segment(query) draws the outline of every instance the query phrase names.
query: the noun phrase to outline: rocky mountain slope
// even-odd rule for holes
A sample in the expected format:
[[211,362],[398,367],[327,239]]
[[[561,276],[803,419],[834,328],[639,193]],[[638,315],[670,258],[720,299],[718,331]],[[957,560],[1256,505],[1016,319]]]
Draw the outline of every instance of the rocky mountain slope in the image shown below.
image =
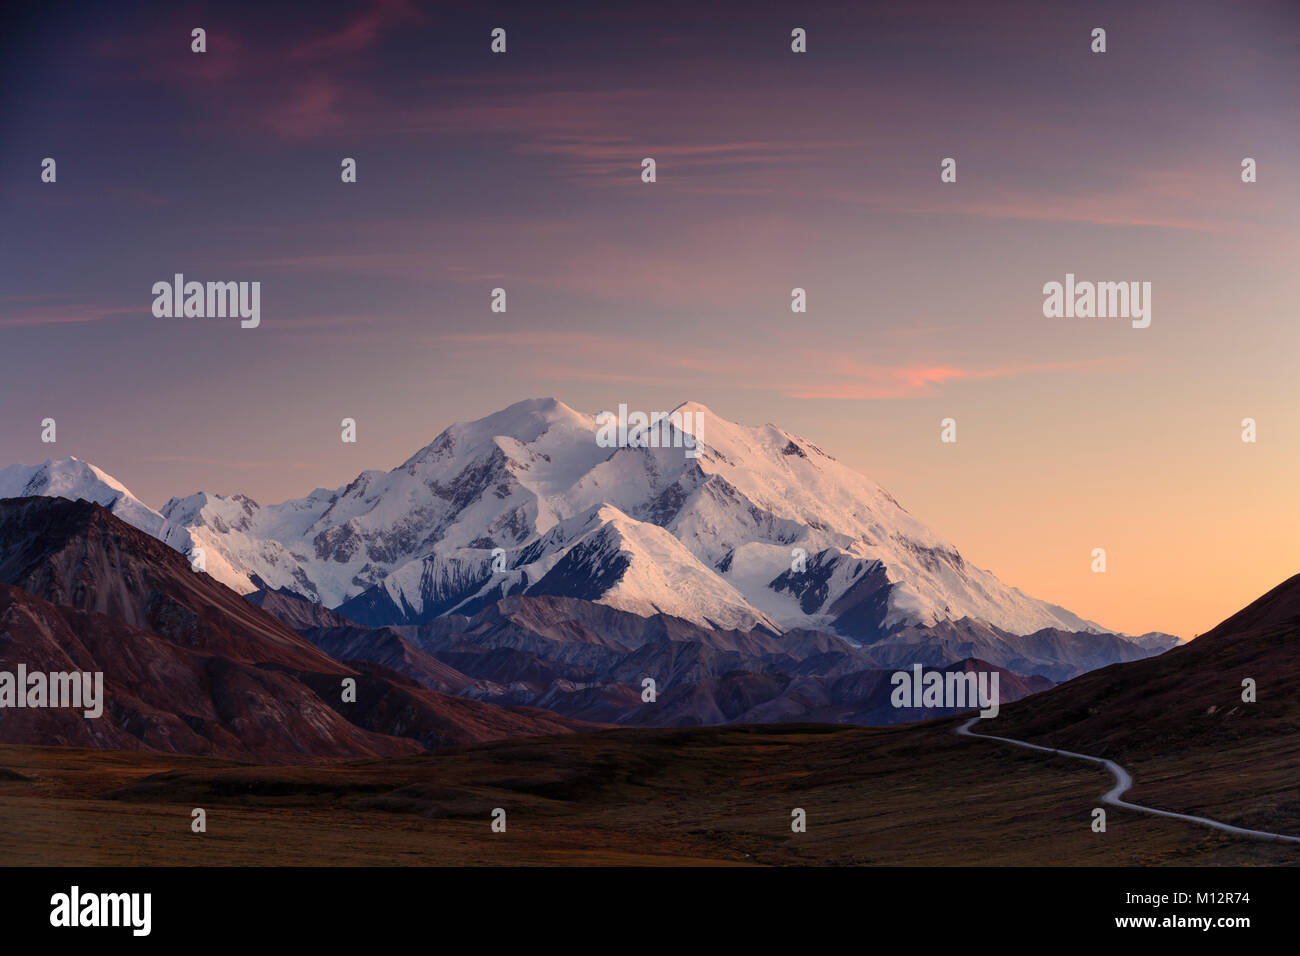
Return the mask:
[[[397,755],[445,745],[588,728],[542,710],[505,708],[439,692],[376,661],[338,661],[208,575],[196,572],[179,553],[91,502],[31,497],[0,500],[0,672],[102,672],[106,701],[98,719],[66,708],[6,708],[0,723],[0,741],[8,743],[150,749],[272,762],[363,755]],[[344,699],[343,680],[355,680],[356,701]]]

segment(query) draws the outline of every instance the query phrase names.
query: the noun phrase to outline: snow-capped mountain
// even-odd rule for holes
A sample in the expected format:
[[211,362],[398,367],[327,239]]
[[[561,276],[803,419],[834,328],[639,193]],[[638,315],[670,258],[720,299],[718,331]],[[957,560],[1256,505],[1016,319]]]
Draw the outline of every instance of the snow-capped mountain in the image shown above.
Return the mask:
[[[42,490],[16,491],[17,477],[0,487],[3,494],[105,495],[113,488],[118,516],[166,540],[203,548],[209,573],[244,594],[261,587],[290,589],[364,624],[419,623],[449,612],[470,614],[510,593],[579,597],[643,615],[666,613],[711,627],[780,631],[793,627],[827,629],[866,643],[908,626],[972,617],[1017,635],[1052,628],[1075,631],[1106,629],[1001,583],[993,574],[968,564],[950,543],[909,514],[884,489],[807,442],[774,426],[737,425],[692,402],[677,408],[673,428],[694,437],[695,458],[679,447],[601,447],[596,419],[552,399],[525,400],[476,422],[456,423],[393,471],[365,471],[345,487],[263,507],[246,497],[202,493],[169,501],[160,514],[144,507],[110,477],[72,458],[46,464]],[[807,552],[803,569],[791,570],[794,548]]]
[[134,497],[128,489],[110,475],[95,466],[73,457],[48,460],[37,467],[18,464],[0,469],[0,498],[32,497],[36,496],[65,498],[71,500],[84,499],[101,505],[121,519],[182,552],[188,551],[190,544],[188,532],[182,527],[171,523],[162,515]]

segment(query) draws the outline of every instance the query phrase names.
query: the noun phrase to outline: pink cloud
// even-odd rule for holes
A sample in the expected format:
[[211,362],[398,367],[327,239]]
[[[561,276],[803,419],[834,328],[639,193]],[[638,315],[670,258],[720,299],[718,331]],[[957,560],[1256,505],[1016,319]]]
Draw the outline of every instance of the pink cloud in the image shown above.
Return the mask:
[[859,400],[929,397],[939,393],[941,386],[964,381],[982,381],[1048,372],[1116,369],[1126,364],[1128,359],[1105,358],[1069,361],[1022,362],[982,367],[923,361],[871,364],[861,363],[837,353],[787,352],[778,342],[751,358],[738,358],[733,349],[629,338],[600,333],[538,330],[517,332],[448,333],[435,337],[445,348],[465,347],[490,349],[496,361],[514,362],[530,376],[568,380],[675,385],[687,389],[697,386],[704,375],[711,385],[778,392],[796,399]]
[[295,469],[303,469],[319,467],[319,462],[277,459],[271,460],[241,460],[229,458],[216,458],[180,455],[171,455],[167,456],[144,456],[139,459],[146,462],[165,463],[181,463],[231,467],[245,469],[280,469],[284,468]]
[[841,359],[831,359],[827,366],[834,369],[828,376],[840,380],[802,384],[781,390],[790,397],[804,399],[866,400],[911,397],[928,397],[938,393],[936,386],[955,381],[996,379],[1041,372],[1115,367],[1114,359],[1101,359],[1057,362],[1024,363],[984,368],[964,368],[956,366],[927,364],[881,365],[862,365]]
[[150,315],[148,301],[142,306],[116,306],[80,305],[37,307],[25,312],[7,316],[0,316],[0,328],[33,327],[94,322],[129,315],[139,316]]
[[1250,221],[1251,205],[1242,201],[1235,166],[1214,170],[1203,162],[1198,165],[1124,170],[1125,181],[1116,185],[1092,189],[1076,185],[1074,193],[1067,188],[1049,188],[1035,184],[983,183],[978,190],[979,198],[968,198],[958,191],[892,192],[868,188],[858,191],[835,188],[818,193],[825,199],[910,214],[972,216],[992,219],[1090,223],[1100,225],[1148,227],[1197,232],[1217,232],[1245,224],[1255,231],[1265,224]]
[[[635,186],[639,182],[640,164],[644,157],[654,157],[658,173],[725,171],[728,181],[725,188],[732,192],[752,192],[789,186],[789,179],[768,179],[758,185],[752,179],[752,175],[770,167],[788,167],[813,155],[844,144],[821,141],[720,140],[716,142],[664,141],[652,137],[644,138],[589,136],[551,136],[520,146],[518,151],[558,157],[568,174]],[[750,175],[749,182],[737,183],[738,175]]]
[[425,16],[408,0],[375,0],[342,28],[334,32],[307,39],[289,51],[287,58],[315,60],[341,55],[351,55],[371,49],[386,35],[400,27],[425,21]]

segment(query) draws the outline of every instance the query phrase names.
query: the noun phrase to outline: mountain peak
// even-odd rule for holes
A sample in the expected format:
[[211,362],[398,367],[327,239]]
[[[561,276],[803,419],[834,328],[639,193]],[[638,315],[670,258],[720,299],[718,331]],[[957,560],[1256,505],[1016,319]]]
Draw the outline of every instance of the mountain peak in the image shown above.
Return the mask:
[[692,400],[688,400],[683,402],[671,410],[670,414],[675,413],[683,413],[702,414],[709,417],[715,417],[715,413],[702,403]]
[[450,429],[489,431],[527,441],[521,434],[544,424],[564,423],[577,424],[590,422],[592,417],[583,414],[552,397],[545,397],[520,400],[496,412],[470,422],[456,422]]
[[1300,620],[1300,573],[1284,581],[1197,639],[1195,643],[1200,643],[1209,637],[1211,643],[1221,634],[1234,634],[1246,631],[1290,625]]
[[74,501],[84,499],[104,507],[117,517],[180,550],[189,548],[189,538],[182,528],[172,524],[158,512],[150,508],[134,496],[126,486],[98,467],[74,457],[51,459],[37,466],[17,464],[0,470],[0,498],[33,497],[56,497]]
[[0,494],[85,497],[180,550],[202,547],[209,573],[238,591],[286,587],[332,608],[354,608],[363,624],[420,623],[442,614],[472,609],[548,579],[552,594],[576,593],[610,605],[622,600],[694,621],[829,630],[867,643],[905,627],[968,617],[1026,636],[1044,628],[1105,631],[1057,606],[1030,597],[965,561],[952,544],[906,511],[877,483],[822,453],[814,444],[770,424],[751,426],[732,422],[692,399],[670,413],[699,443],[613,448],[602,437],[595,418],[550,397],[524,399],[475,421],[456,422],[395,470],[363,472],[344,487],[262,507],[244,496],[195,495],[170,502],[163,515],[146,508],[113,479],[76,460],[42,471],[18,465],[0,472]]
[[407,468],[452,455],[476,455],[485,450],[491,451],[498,438],[507,437],[524,444],[532,443],[556,426],[584,431],[594,430],[594,419],[575,410],[554,398],[546,397],[518,401],[496,412],[476,420],[456,422],[446,428],[430,443],[418,451],[399,467]]

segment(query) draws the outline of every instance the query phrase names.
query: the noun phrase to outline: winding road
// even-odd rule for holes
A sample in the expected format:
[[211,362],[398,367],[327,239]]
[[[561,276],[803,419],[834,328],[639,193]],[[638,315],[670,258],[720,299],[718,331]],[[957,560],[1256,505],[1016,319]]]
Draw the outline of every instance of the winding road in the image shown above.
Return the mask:
[[1236,835],[1265,840],[1300,843],[1300,837],[1264,831],[1242,828],[1204,817],[1177,813],[1139,805],[1123,800],[1121,796],[1133,786],[1132,776],[1114,761],[1069,751],[1055,749],[1005,737],[974,733],[969,728],[981,718],[975,716],[956,728],[959,735],[998,741],[1029,749],[1070,757],[1102,765],[1115,777],[1116,785],[1102,797],[1103,802],[1147,814],[1183,820],[1207,826]]

